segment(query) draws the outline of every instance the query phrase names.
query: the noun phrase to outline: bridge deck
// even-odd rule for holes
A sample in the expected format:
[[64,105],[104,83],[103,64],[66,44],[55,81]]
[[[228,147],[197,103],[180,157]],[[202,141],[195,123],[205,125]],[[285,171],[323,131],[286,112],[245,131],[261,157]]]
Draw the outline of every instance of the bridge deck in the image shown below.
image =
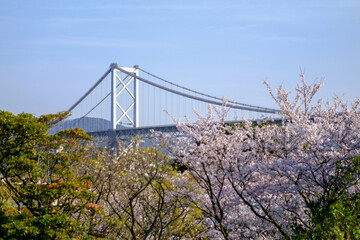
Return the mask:
[[[145,139],[147,139],[151,137],[152,131],[171,133],[175,133],[179,132],[175,124],[170,125],[150,126],[145,127],[131,128],[125,128],[113,130],[101,131],[87,132],[87,134],[95,138],[110,137],[115,137],[120,140],[128,141],[129,140],[133,137],[137,135]],[[283,120],[279,119],[274,119],[276,120],[271,121],[271,123],[277,124],[281,124]],[[241,123],[244,121],[226,121],[226,123]],[[258,120],[254,120],[253,123],[257,123],[260,121]]]

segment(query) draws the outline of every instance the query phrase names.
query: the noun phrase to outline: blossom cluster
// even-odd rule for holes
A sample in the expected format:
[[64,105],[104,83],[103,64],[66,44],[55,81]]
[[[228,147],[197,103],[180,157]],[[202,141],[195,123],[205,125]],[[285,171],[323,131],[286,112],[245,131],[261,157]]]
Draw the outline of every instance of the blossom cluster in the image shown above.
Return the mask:
[[177,121],[177,126],[181,137],[158,133],[158,139],[166,145],[170,153],[186,166],[189,175],[201,190],[191,197],[193,202],[204,214],[205,218],[204,222],[212,239],[256,239],[291,238],[295,226],[300,226],[305,229],[311,226],[309,206],[313,201],[319,201],[324,205],[329,204],[325,201],[341,194],[359,191],[359,175],[344,179],[347,170],[352,168],[354,158],[360,154],[360,99],[355,100],[352,104],[347,104],[335,96],[332,102],[313,101],[315,95],[321,87],[320,82],[308,86],[304,79],[304,75],[300,75],[300,83],[297,87],[294,100],[290,100],[289,93],[280,86],[276,92],[272,91],[267,82],[265,84],[281,111],[279,115],[282,121],[281,125],[272,124],[271,118],[256,122],[244,119],[241,124],[226,124],[229,103],[225,100],[221,109],[210,106],[208,116],[202,116],[194,123]]

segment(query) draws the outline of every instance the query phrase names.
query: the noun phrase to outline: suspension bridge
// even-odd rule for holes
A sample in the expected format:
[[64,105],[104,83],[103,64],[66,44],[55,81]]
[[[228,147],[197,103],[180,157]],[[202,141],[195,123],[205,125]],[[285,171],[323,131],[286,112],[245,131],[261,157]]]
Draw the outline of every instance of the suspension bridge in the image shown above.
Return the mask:
[[[190,89],[179,85],[157,76],[137,66],[131,67],[119,67],[116,63],[112,63],[109,68],[91,88],[75,103],[67,110],[71,112],[70,117],[54,126],[49,133],[54,133],[66,129],[78,127],[83,129],[90,135],[96,138],[116,137],[120,140],[127,140],[133,136],[138,134],[144,137],[149,136],[152,129],[156,131],[167,132],[178,132],[172,118],[163,111],[168,111],[174,119],[178,119],[183,122],[188,121],[193,122],[197,120],[199,116],[206,116],[208,112],[208,108],[209,104],[219,106],[223,106],[223,99]],[[268,114],[277,114],[279,110],[231,101],[227,105],[229,108],[228,116],[230,122],[239,122],[242,118],[253,119],[258,119]]]

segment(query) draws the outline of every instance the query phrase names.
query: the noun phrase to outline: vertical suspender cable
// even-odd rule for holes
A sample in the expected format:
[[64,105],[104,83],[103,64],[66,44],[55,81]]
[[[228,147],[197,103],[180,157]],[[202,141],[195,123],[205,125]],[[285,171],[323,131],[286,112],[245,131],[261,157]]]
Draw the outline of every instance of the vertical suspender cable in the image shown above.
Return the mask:
[[159,116],[160,126],[162,124],[162,120],[161,115],[162,108],[161,103],[162,103],[161,98],[161,93],[162,93],[160,89],[158,89],[159,93],[159,106],[158,104],[159,108],[159,112],[158,110]]

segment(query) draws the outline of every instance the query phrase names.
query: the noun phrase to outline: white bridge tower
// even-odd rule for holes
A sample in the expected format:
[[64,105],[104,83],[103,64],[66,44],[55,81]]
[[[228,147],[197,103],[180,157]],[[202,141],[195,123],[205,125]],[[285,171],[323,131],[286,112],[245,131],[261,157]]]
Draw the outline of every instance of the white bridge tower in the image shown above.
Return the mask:
[[[119,124],[122,124],[122,120],[125,118],[129,121],[129,125],[135,127],[139,127],[139,80],[135,77],[139,75],[139,70],[137,65],[132,68],[130,67],[118,67],[116,63],[112,63],[110,67],[111,69],[111,125],[113,130],[116,130],[116,126]],[[130,99],[130,105],[125,107],[119,99],[122,96]],[[121,71],[118,69],[121,69],[132,74],[122,78],[120,76]],[[121,84],[120,90],[117,90],[117,86],[120,86]],[[125,79],[131,77],[127,80]]]

